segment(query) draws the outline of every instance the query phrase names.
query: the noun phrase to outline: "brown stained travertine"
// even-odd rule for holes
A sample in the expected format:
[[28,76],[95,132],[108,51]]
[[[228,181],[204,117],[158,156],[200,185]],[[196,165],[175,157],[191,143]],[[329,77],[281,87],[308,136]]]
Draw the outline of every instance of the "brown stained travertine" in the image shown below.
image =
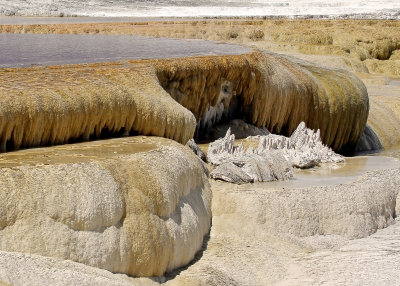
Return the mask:
[[[302,120],[311,128],[320,129],[323,142],[338,151],[354,147],[364,129],[369,109],[368,96],[364,85],[349,72],[319,67],[305,63],[297,63],[277,55],[254,52],[246,55],[135,61],[116,63],[13,69],[0,69],[0,146],[2,151],[7,151],[8,146],[15,148],[40,146],[66,143],[71,139],[87,140],[91,137],[99,137],[103,130],[113,133],[123,130],[133,130],[143,135],[151,135],[169,138],[184,144],[193,137],[197,123],[208,120],[205,110],[223,105],[222,109],[227,110],[235,97],[241,104],[235,107],[235,112],[259,127],[264,126],[273,132],[290,135]],[[221,93],[225,88],[230,97],[221,102]]]
[[232,97],[223,102],[226,109],[233,98],[238,97],[242,105],[237,107],[238,111],[247,121],[260,127],[265,125],[271,132],[290,135],[302,120],[312,129],[321,129],[321,136],[324,143],[339,151],[355,144],[364,129],[368,114],[369,105],[367,92],[362,82],[349,72],[324,68],[303,62],[297,64],[283,57],[276,55],[259,53],[255,52],[247,55],[237,56],[206,58],[192,58],[181,60],[157,61],[156,68],[161,85],[181,104],[190,110],[196,117],[197,121],[203,118],[208,107],[217,105],[221,89],[226,81],[232,85]]
[[2,151],[6,151],[7,142],[15,148],[40,146],[66,143],[69,139],[80,138],[87,141],[90,136],[99,137],[103,129],[115,134],[122,129],[139,131],[142,135],[152,135],[170,138],[183,143],[192,137],[195,127],[195,119],[191,113],[173,100],[160,86],[151,66],[131,68],[118,65],[95,65],[83,66],[73,66],[0,70],[1,75],[0,140]]

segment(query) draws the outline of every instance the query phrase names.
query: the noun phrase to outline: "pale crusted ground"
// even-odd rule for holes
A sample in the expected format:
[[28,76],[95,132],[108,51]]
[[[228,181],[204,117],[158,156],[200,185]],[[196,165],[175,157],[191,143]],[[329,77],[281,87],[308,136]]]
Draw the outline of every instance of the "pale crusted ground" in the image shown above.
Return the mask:
[[[348,241],[332,249],[321,249],[314,253],[295,259],[298,267],[304,270],[303,277],[299,277],[297,272],[289,272],[281,284],[292,285],[394,285],[398,285],[400,278],[400,273],[398,270],[400,266],[400,222],[397,220],[395,224],[379,231],[371,236],[361,239]],[[309,239],[317,240],[317,237]]]
[[[156,279],[133,279],[124,275],[116,274],[71,262],[35,256],[2,252],[0,256],[0,279],[13,285],[70,285],[78,282],[82,285],[156,285],[161,282],[167,285],[394,285],[398,282],[399,250],[398,242],[400,233],[399,224],[394,222],[391,216],[396,206],[396,200],[400,183],[399,169],[394,169],[367,173],[355,182],[325,187],[312,187],[299,189],[276,187],[265,189],[264,185],[233,186],[229,184],[216,182],[212,183],[213,195],[213,223],[210,234],[204,245],[204,250],[190,266]],[[348,240],[351,238],[362,237],[387,224],[392,225],[366,238]]]
[[6,282],[0,282],[0,286],[7,285],[96,285],[101,286],[106,285],[113,286],[142,285],[152,285],[150,279],[134,279],[122,274],[114,274],[108,271],[88,266],[67,260],[64,260],[28,254],[11,252],[6,252],[0,251],[0,279]]

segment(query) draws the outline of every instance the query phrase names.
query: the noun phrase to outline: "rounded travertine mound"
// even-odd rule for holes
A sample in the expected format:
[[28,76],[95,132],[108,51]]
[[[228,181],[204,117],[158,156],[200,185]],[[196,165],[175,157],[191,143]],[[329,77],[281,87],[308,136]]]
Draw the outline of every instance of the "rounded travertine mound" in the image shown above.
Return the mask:
[[[387,86],[383,85],[373,89],[371,98],[370,96],[371,106],[371,111],[368,120],[368,124],[377,136],[383,148],[388,149],[399,146],[400,142],[400,101],[398,96],[400,89],[395,86]],[[393,88],[393,91],[389,90]]]
[[189,263],[202,245],[204,235],[209,231],[211,216],[210,206],[211,194],[208,181],[201,162],[190,149],[166,139],[139,137],[48,148],[1,155],[0,184],[0,250],[31,253],[76,261],[88,265],[117,272],[138,276],[156,276]]

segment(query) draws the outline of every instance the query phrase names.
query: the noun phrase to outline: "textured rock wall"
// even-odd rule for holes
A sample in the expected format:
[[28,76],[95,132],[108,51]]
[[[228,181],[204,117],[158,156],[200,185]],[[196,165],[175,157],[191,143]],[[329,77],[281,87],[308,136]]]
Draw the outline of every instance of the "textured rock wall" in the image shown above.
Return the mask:
[[77,139],[86,140],[100,137],[102,132],[113,133],[124,131],[136,131],[143,135],[152,135],[169,138],[184,143],[193,136],[196,124],[195,119],[189,111],[178,104],[161,88],[153,71],[149,66],[136,66],[136,68],[129,68],[122,66],[83,65],[79,66],[51,67],[45,68],[0,70],[0,151],[25,147],[40,146],[66,143],[71,139]]
[[106,64],[0,70],[0,151],[24,147],[39,146],[65,143],[72,139],[87,140],[92,137],[100,137],[102,133],[135,132],[145,135],[153,135],[170,138],[182,143],[193,137],[197,125],[198,132],[203,132],[220,121],[237,117],[244,118],[247,122],[279,134],[290,135],[302,120],[313,130],[320,129],[323,142],[337,151],[352,149],[364,130],[369,108],[368,96],[364,85],[354,76],[348,72],[318,67],[302,62],[298,62],[273,54],[254,53],[246,55],[155,60]]
[[298,60],[294,61],[288,58],[274,54],[258,53],[253,53],[248,55],[239,56],[206,58],[191,58],[184,61],[176,60],[165,61],[156,66],[161,84],[175,100],[187,108],[195,115],[198,122],[198,131],[202,132],[222,120],[228,120],[236,117],[243,118],[248,122],[259,127],[265,127],[273,133],[289,135],[295,130],[299,123],[303,121],[311,128],[315,130],[320,129],[323,142],[337,151],[345,151],[354,147],[364,130],[369,110],[369,103],[366,88],[360,80],[350,73],[343,70],[323,68]]
[[[209,232],[211,217],[211,193],[203,165],[190,149],[167,139],[147,139],[144,143],[137,139],[115,139],[106,148],[109,152],[102,152],[101,145],[105,142],[47,148],[34,154],[37,162],[16,161],[17,156],[31,158],[32,153],[27,151],[3,154],[1,158],[3,168],[0,169],[0,250],[30,253],[70,260],[115,272],[124,273],[136,276],[158,276],[169,270],[185,265],[190,262],[203,243],[203,236]],[[61,155],[66,163],[51,162],[46,164],[37,161],[41,158],[57,160]],[[137,151],[121,154],[121,148],[130,148]],[[143,149],[143,145],[152,148]]]

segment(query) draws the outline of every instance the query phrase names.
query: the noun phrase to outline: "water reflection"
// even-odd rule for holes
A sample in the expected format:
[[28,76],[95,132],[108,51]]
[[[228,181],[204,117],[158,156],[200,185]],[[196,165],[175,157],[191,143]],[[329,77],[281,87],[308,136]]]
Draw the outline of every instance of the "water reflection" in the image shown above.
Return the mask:
[[24,67],[34,65],[49,65],[70,64],[104,62],[116,61],[128,59],[153,59],[208,55],[230,55],[246,53],[252,50],[251,49],[229,44],[221,44],[213,42],[198,40],[190,40],[159,38],[152,38],[139,36],[121,35],[68,35],[46,34],[0,34],[0,68],[11,67]]
[[[254,183],[255,188],[269,189],[292,188],[300,188],[320,186],[344,184],[354,181],[362,174],[369,171],[382,170],[392,168],[400,168],[400,161],[394,158],[379,156],[361,156],[357,157],[346,158],[346,163],[334,164],[322,164],[320,167],[303,170],[296,170],[294,179],[286,181],[281,181],[265,183]],[[246,188],[245,186],[241,186],[238,188]]]

